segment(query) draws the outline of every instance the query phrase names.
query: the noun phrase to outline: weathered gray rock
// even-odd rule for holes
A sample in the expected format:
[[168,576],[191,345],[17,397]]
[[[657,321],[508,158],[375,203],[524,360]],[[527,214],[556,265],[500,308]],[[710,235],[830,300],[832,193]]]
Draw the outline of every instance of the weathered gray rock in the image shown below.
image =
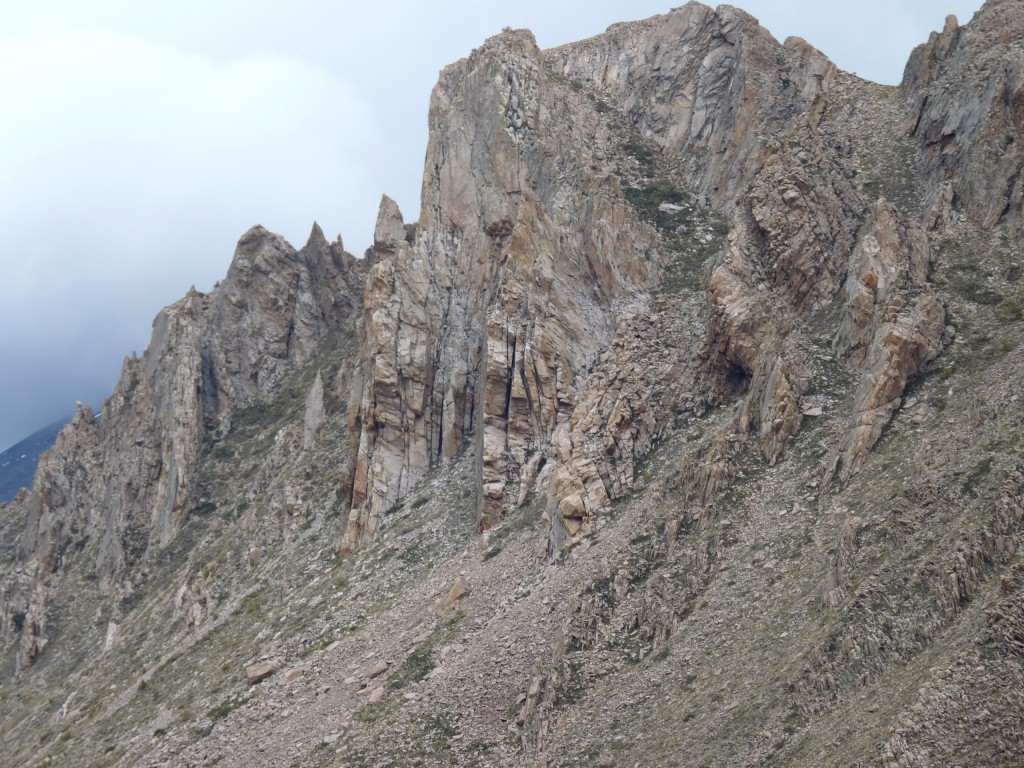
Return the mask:
[[451,610],[458,602],[466,597],[470,594],[471,590],[469,583],[464,577],[459,575],[453,583],[446,597],[442,607],[444,612]]
[[[423,204],[413,224],[384,196],[367,260],[359,265],[315,228],[301,252],[260,228],[245,235],[226,283],[207,296],[193,292],[158,318],[150,351],[127,370],[101,421],[82,408],[29,493],[5,508],[0,555],[22,548],[0,585],[0,632],[19,643],[21,666],[53,653],[5,702],[23,723],[61,726],[4,731],[23,763],[53,760],[69,741],[87,762],[117,734],[120,764],[287,764],[324,758],[368,762],[665,764],[685,753],[696,763],[1005,764],[1022,751],[1020,664],[1024,604],[1019,559],[1023,484],[1014,440],[1020,420],[1019,244],[978,227],[1006,194],[998,222],[1013,234],[1015,139],[1002,148],[994,135],[1015,136],[1012,82],[1020,0],[990,0],[975,27],[948,26],[927,46],[904,88],[918,112],[895,90],[841,72],[801,39],[778,43],[742,11],[694,4],[543,54],[526,32],[505,32],[445,71],[433,96]],[[222,685],[168,687],[194,671],[181,658],[228,674],[250,653],[299,660],[258,696],[219,698]],[[906,386],[936,358],[949,335],[943,300],[964,344],[906,403]],[[476,523],[485,530],[526,502],[530,504],[475,546],[466,536],[476,491]],[[383,536],[345,563],[330,563],[330,541],[348,550]],[[54,654],[75,612],[74,653]],[[1006,301],[974,302],[983,284]],[[250,666],[255,682],[283,660]],[[966,349],[990,330],[991,349]],[[89,583],[97,572],[107,595],[97,598]],[[643,738],[621,738],[625,717]],[[251,742],[252,722],[274,737]],[[890,423],[883,457],[871,457]],[[77,668],[53,687],[60,665]]]
[[860,240],[852,255],[846,286],[844,312],[837,342],[840,350],[863,373],[854,395],[854,424],[842,444],[837,467],[841,480],[847,481],[859,468],[900,403],[906,384],[940,353],[945,325],[945,312],[927,281],[930,251],[927,239],[919,224],[901,222],[897,212],[891,205],[879,201],[865,224]]
[[960,27],[955,16],[948,16],[943,32],[933,34],[927,43],[915,49],[907,65],[902,84],[903,93],[911,101],[914,112],[911,134],[917,142],[919,163],[930,189],[939,190],[944,182],[951,183],[955,202],[977,223],[988,228],[1005,221],[1019,237],[1024,231],[1024,40],[1024,3],[1019,0],[988,0],[969,26]]
[[[825,303],[840,281],[855,226],[843,218],[860,204],[844,176],[830,169],[821,181],[806,174],[806,145],[794,139],[766,147],[766,137],[786,132],[797,117],[810,129],[820,117],[824,95],[837,70],[820,53],[796,38],[781,46],[748,15],[728,7],[715,11],[692,3],[665,16],[611,29],[605,35],[540,54],[528,32],[509,32],[491,40],[468,59],[446,69],[433,95],[424,200],[414,244],[401,239],[401,217],[388,197],[382,201],[365,309],[360,407],[350,413],[353,444],[350,518],[343,549],[351,549],[378,527],[381,517],[432,465],[454,456],[475,430],[481,472],[480,525],[488,528],[517,506],[536,485],[542,464],[555,460],[553,502],[568,522],[595,515],[632,484],[632,461],[650,449],[682,395],[682,386],[635,430],[628,416],[645,410],[673,361],[668,354],[652,376],[625,383],[617,409],[591,402],[578,409],[580,374],[599,358],[629,315],[621,298],[656,284],[660,266],[655,234],[638,220],[608,162],[618,141],[590,99],[565,84],[565,78],[594,87],[645,137],[666,152],[686,157],[685,176],[716,205],[731,210],[751,179],[760,174],[765,191],[753,215],[770,243],[764,259],[776,265],[774,285],[798,312]],[[774,458],[799,424],[797,375],[752,357],[744,362],[770,385],[757,411],[766,453]],[[585,433],[605,430],[605,448],[614,444],[612,463]],[[828,169],[832,158],[816,148],[815,168]],[[782,414],[767,403],[785,399]],[[777,348],[774,360],[789,359]]]
[[737,426],[740,433],[756,430],[761,451],[770,463],[776,462],[803,421],[798,402],[809,383],[808,366],[801,350],[799,330],[804,319],[830,302],[840,284],[862,203],[835,156],[804,126],[787,139],[770,142],[765,148],[767,155],[748,191],[749,216],[738,216],[725,257],[713,273],[708,286],[711,308],[705,351],[707,373],[717,382],[718,395],[726,400],[747,389],[745,404]]
[[[207,295],[191,290],[183,299],[161,311],[154,320],[152,339],[143,356],[126,359],[120,379],[99,420],[82,407],[39,464],[32,491],[19,504],[26,523],[19,545],[20,575],[3,589],[0,637],[11,639],[22,625],[22,667],[38,655],[45,643],[46,584],[68,546],[74,541],[91,553],[101,588],[117,600],[123,575],[150,552],[169,545],[187,519],[194,503],[194,475],[203,440],[228,432],[234,412],[274,389],[289,366],[306,360],[321,337],[349,318],[362,284],[362,270],[339,242],[329,244],[315,224],[308,243],[300,252],[261,227],[253,227],[240,240],[226,279]],[[310,409],[310,421],[315,421],[315,402]]]
[[685,154],[689,185],[707,193],[718,206],[731,207],[740,196],[761,163],[760,148],[764,138],[780,132],[801,114],[814,125],[821,112],[824,96],[838,70],[825,56],[799,38],[791,38],[782,46],[751,16],[740,9],[724,5],[715,9],[693,2],[660,16],[634,23],[613,25],[605,34],[551,50],[546,56],[559,73],[599,88],[634,123],[641,134],[669,152]]
[[357,307],[362,284],[354,258],[345,252],[340,240],[328,244],[319,226],[314,224],[307,244],[297,252],[283,238],[257,226],[242,236],[226,278],[209,296],[210,307],[203,336],[203,404],[206,418],[212,419],[221,435],[229,429],[232,410],[268,393],[280,380],[289,365],[307,360],[317,342]]

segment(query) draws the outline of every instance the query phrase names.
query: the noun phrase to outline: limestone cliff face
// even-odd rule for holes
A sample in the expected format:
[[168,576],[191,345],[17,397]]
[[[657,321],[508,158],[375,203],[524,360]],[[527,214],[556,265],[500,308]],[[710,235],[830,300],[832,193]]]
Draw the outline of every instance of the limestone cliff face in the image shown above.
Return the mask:
[[953,16],[948,17],[944,29],[914,51],[905,70],[902,87],[915,111],[910,133],[917,142],[919,164],[935,196],[941,191],[943,182],[950,182],[957,201],[974,221],[987,228],[1005,221],[1017,237],[1024,233],[1024,58],[1024,3],[1019,0],[988,0],[970,25],[961,28]]
[[339,243],[329,244],[315,225],[308,244],[298,253],[281,237],[256,226],[242,237],[225,281],[205,296],[192,289],[185,298],[161,311],[154,322],[152,339],[143,356],[126,359],[120,380],[98,419],[89,409],[81,409],[40,463],[31,493],[20,502],[26,521],[19,543],[19,577],[1,593],[0,635],[9,639],[23,625],[21,663],[29,663],[44,646],[47,578],[59,568],[65,548],[74,542],[92,552],[101,589],[120,597],[125,571],[169,543],[187,520],[195,500],[195,471],[204,439],[227,431],[233,412],[274,388],[288,364],[305,361],[318,339],[349,316],[361,286],[361,270]]

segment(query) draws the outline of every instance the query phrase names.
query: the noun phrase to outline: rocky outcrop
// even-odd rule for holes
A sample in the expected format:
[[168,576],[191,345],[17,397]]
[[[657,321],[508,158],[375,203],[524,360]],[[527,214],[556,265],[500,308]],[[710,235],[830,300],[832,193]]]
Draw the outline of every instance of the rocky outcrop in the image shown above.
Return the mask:
[[304,427],[302,445],[305,450],[313,446],[324,417],[324,386],[321,372],[318,371],[313,384],[307,396],[305,404]]
[[2,635],[6,639],[22,633],[21,664],[29,664],[45,644],[45,609],[48,577],[59,568],[65,548],[74,543],[91,553],[101,589],[119,599],[122,576],[129,567],[171,542],[187,519],[194,502],[196,464],[205,440],[225,434],[236,410],[271,391],[289,365],[304,361],[327,331],[345,322],[361,285],[361,270],[339,241],[329,245],[315,224],[309,242],[301,251],[259,226],[242,236],[226,279],[207,295],[191,290],[183,299],[160,312],[154,322],[151,342],[141,358],[133,356],[125,361],[120,379],[99,420],[83,407],[40,463],[32,490],[21,503],[26,526],[19,542],[19,570],[11,585],[4,587]]
[[[316,226],[301,252],[259,226],[244,234],[224,282],[207,296],[194,292],[156,318],[152,343],[142,359],[131,359],[100,423],[77,427],[87,445],[70,457],[56,450],[30,499],[22,557],[48,573],[72,529],[93,542],[103,587],[110,590],[129,564],[171,541],[191,512],[196,461],[204,440],[227,436],[237,411],[276,390],[288,368],[307,359],[322,336],[358,314],[359,362],[336,377],[334,397],[348,397],[349,456],[338,496],[346,518],[342,549],[348,552],[378,529],[385,514],[434,466],[474,449],[479,473],[478,525],[492,528],[536,490],[547,494],[553,545],[591,530],[593,521],[635,485],[635,466],[683,413],[743,399],[728,444],[752,433],[767,463],[777,463],[803,422],[800,400],[814,379],[804,326],[848,285],[841,351],[864,375],[856,397],[857,419],[836,462],[842,479],[856,471],[894,410],[907,380],[937,354],[943,315],[920,270],[921,237],[892,210],[871,219],[877,234],[856,236],[868,206],[839,145],[819,132],[841,74],[824,56],[797,38],[780,44],[743,11],[690,4],[648,21],[615,26],[596,38],[541,53],[529,32],[505,32],[443,72],[432,97],[422,205],[417,222],[407,225],[395,201],[382,197],[363,291],[362,267]],[[731,217],[729,242],[708,272],[706,317],[694,318],[697,294],[653,296],[680,247],[644,206],[631,182],[626,145],[658,155],[657,166],[696,200],[693,217],[717,210]],[[307,394],[301,445],[311,451],[324,418],[324,385],[319,375]],[[706,503],[729,482],[728,472],[696,468],[697,495]],[[870,242],[896,241],[876,259]],[[88,483],[59,480],[76,472],[93,475]],[[952,56],[952,42],[932,57]]]
[[859,468],[900,403],[905,386],[942,350],[946,314],[926,279],[931,256],[928,240],[919,224],[902,222],[896,209],[881,200],[871,212],[851,257],[846,285],[844,311],[837,340],[838,349],[862,374],[853,397],[853,425],[841,445],[836,467],[841,481],[846,482]]
[[413,243],[406,240],[397,209],[386,197],[381,205],[364,308],[361,385],[351,417],[356,444],[349,494],[351,512],[344,547],[352,548],[378,528],[381,516],[435,463],[451,459],[475,437],[481,475],[480,524],[488,528],[518,503],[533,481],[558,423],[565,421],[576,397],[577,377],[610,341],[615,325],[614,299],[652,282],[657,273],[653,231],[638,222],[608,164],[609,130],[583,97],[549,76],[531,35],[514,31],[492,39],[468,59],[446,68],[432,97],[423,204]]
[[[506,31],[444,71],[432,98],[422,206],[413,223],[384,195],[366,260],[356,262],[316,227],[301,252],[259,227],[244,235],[226,281],[206,296],[194,291],[158,316],[149,350],[131,361],[99,420],[84,407],[41,466],[35,489],[0,511],[0,558],[14,566],[0,583],[0,635],[20,642],[19,663],[46,662],[3,693],[5,748],[16,762],[275,765],[326,760],[370,765],[670,764],[684,754],[694,764],[1013,764],[1022,751],[1022,454],[1020,251],[1015,238],[1015,88],[1020,0],[996,0],[965,30],[953,22],[915,55],[902,91],[844,74],[800,39],[779,43],[740,10],[695,4],[542,53],[527,32]],[[949,356],[905,392],[954,339]],[[253,743],[253,721],[269,736]]]
[[[930,552],[933,559],[924,567],[909,558],[871,575],[856,590],[844,581],[843,572],[851,567],[865,521],[852,515],[843,524],[835,556],[824,584],[825,607],[835,613],[825,636],[811,654],[794,687],[801,697],[800,706],[808,711],[823,711],[834,706],[848,690],[863,687],[883,674],[886,668],[904,661],[935,641],[942,629],[956,619],[993,573],[1012,560],[1018,551],[1024,510],[1021,493],[1023,476],[1015,467],[992,489],[994,498],[981,523],[966,524],[947,541]],[[916,705],[909,712],[922,712],[926,707]],[[989,673],[979,665],[972,670]],[[896,589],[895,580],[906,580]],[[988,688],[997,688],[989,679]]]
[[218,435],[230,429],[230,414],[238,405],[247,404],[271,391],[290,365],[307,360],[319,340],[357,307],[362,287],[356,260],[344,250],[341,240],[328,244],[319,225],[315,223],[306,246],[297,252],[281,237],[257,226],[242,236],[225,280],[209,296],[209,314],[204,320],[203,349],[203,404],[205,417],[213,422]]
[[[0,588],[0,636],[7,642],[20,636],[18,667],[22,669],[32,663],[47,644],[47,606],[50,591],[49,576],[61,566],[66,547],[72,540],[92,538],[94,567],[101,576],[102,586],[109,589],[115,575],[123,564],[130,533],[123,539],[113,532],[125,519],[119,514],[105,516],[97,514],[97,500],[103,500],[109,490],[97,481],[97,469],[103,466],[104,449],[111,450],[113,446],[102,444],[100,430],[108,425],[99,423],[90,409],[79,406],[76,416],[61,433],[53,449],[44,454],[37,470],[33,490],[12,509],[25,523],[19,539],[17,561],[13,573]],[[127,494],[137,493],[137,484],[150,483],[143,493],[156,505],[150,512],[157,521],[175,505],[166,478],[174,475],[174,448],[169,444],[168,469],[164,474],[146,460],[147,445],[133,440],[124,445],[122,457],[133,464],[137,474],[130,475],[122,487]],[[125,373],[131,373],[139,361],[131,360],[125,362]],[[111,402],[127,383],[123,378]],[[156,485],[161,476],[166,481],[161,488]]]
[[[620,325],[642,305],[625,298],[656,283],[666,252],[624,199],[616,168],[623,134],[606,115],[613,111],[664,154],[682,158],[681,178],[716,206],[732,210],[754,177],[765,187],[750,237],[769,243],[762,258],[774,265],[772,284],[797,311],[819,307],[838,286],[854,226],[844,218],[859,205],[843,175],[831,171],[819,182],[802,166],[826,167],[830,160],[792,137],[782,149],[764,144],[772,134],[789,134],[794,117],[811,127],[820,117],[824,95],[837,70],[817,51],[796,38],[781,46],[746,13],[725,6],[717,11],[693,3],[652,20],[612,28],[602,36],[540,54],[528,34],[507,32],[444,72],[433,96],[423,207],[412,243],[393,202],[382,202],[363,326],[365,338],[360,405],[352,417],[354,471],[347,489],[352,508],[344,548],[348,550],[379,527],[381,516],[435,463],[451,458],[475,431],[481,471],[480,525],[489,528],[520,503],[553,464],[552,510],[574,530],[632,485],[632,461],[649,449],[678,405],[685,406],[685,385],[654,407],[650,396],[666,392],[658,373],[633,377],[626,372],[651,349],[628,343]],[[760,353],[724,365],[766,384],[755,420],[765,425],[765,451],[774,459],[799,423],[797,374],[763,362]],[[623,366],[613,373],[605,367],[594,381],[595,402],[577,402],[589,369],[615,337]],[[708,348],[742,345],[738,333],[718,327]],[[615,406],[601,387],[610,380],[623,383]],[[669,371],[679,354],[662,350]],[[778,347],[773,362],[789,359]],[[730,297],[732,315],[743,314]]]
[[619,108],[638,131],[667,153],[682,153],[688,185],[709,195],[716,207],[730,208],[740,199],[761,162],[760,151],[765,137],[785,131],[796,116],[805,115],[812,123],[819,117],[824,96],[838,69],[822,54],[798,38],[790,38],[781,46],[753,17],[739,9],[724,5],[714,9],[694,1],[663,15],[639,22],[614,25],[600,36],[554,49],[546,55],[557,72],[597,88]]
[[969,26],[960,27],[955,16],[948,16],[942,33],[933,33],[928,42],[915,49],[906,67],[902,87],[914,110],[911,134],[918,146],[918,161],[929,188],[938,193],[943,182],[951,182],[956,201],[979,226],[991,227],[1005,221],[1017,237],[1024,233],[1024,49],[1024,3],[1019,0],[988,0]]
[[708,374],[716,381],[720,399],[747,395],[737,428],[742,434],[754,429],[763,455],[772,464],[781,456],[789,439],[799,430],[802,419],[799,402],[810,381],[799,330],[811,315],[831,302],[839,286],[850,251],[852,231],[864,206],[834,154],[821,145],[807,126],[792,136],[768,144],[767,156],[748,190],[749,215],[738,216],[726,256],[712,274],[709,285],[710,321],[705,344]]
[[560,72],[591,84],[621,102],[623,111],[641,133],[668,154],[679,155],[689,186],[702,191],[713,205],[734,213],[733,230],[725,257],[711,275],[708,333],[705,343],[706,371],[723,401],[747,393],[747,402],[738,430],[756,429],[762,452],[774,464],[802,422],[798,402],[808,383],[797,337],[792,335],[805,317],[829,303],[841,283],[863,204],[838,155],[815,134],[838,70],[824,56],[796,37],[780,46],[749,14],[724,6],[716,10],[692,2],[670,14],[639,23],[614,26],[603,36],[555,50],[549,55]]

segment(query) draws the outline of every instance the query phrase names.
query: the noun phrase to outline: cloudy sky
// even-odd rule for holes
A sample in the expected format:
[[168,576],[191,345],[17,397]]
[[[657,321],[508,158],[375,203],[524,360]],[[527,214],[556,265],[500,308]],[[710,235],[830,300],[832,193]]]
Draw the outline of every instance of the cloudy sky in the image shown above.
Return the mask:
[[[123,356],[145,348],[154,314],[193,285],[206,291],[225,273],[240,233],[259,222],[301,247],[315,219],[330,237],[340,232],[349,250],[360,255],[369,244],[381,192],[398,200],[408,220],[418,213],[429,92],[441,67],[463,56],[505,26],[531,28],[543,48],[600,33],[611,23],[666,12],[673,3],[644,0],[525,0],[492,6],[465,1],[343,0],[0,0],[0,450],[72,410],[77,399],[99,407],[115,385]],[[898,83],[908,53],[953,12],[966,23],[982,0],[863,0],[856,4],[826,0],[737,0],[780,39],[798,34],[831,56],[841,67],[881,82]]]

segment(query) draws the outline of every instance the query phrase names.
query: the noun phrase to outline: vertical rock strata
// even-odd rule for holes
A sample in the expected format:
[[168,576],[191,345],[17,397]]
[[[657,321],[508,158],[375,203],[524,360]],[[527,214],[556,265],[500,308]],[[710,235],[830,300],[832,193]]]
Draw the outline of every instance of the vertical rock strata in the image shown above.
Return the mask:
[[639,22],[615,24],[603,35],[549,51],[548,57],[557,72],[601,90],[627,116],[640,133],[667,153],[681,153],[689,185],[708,194],[716,205],[731,208],[741,199],[761,160],[760,151],[766,135],[786,130],[790,121],[804,113],[815,119],[820,113],[827,86],[838,70],[825,56],[798,38],[790,38],[782,46],[749,14],[727,5],[714,9],[692,1],[670,13]]
[[492,39],[470,57],[445,69],[432,97],[423,204],[418,225],[406,229],[394,204],[382,201],[364,307],[362,388],[351,414],[356,455],[350,489],[351,509],[345,546],[351,548],[377,529],[382,515],[434,464],[452,457],[475,436],[481,475],[480,524],[490,527],[521,500],[532,485],[556,427],[567,419],[576,397],[577,376],[609,342],[615,326],[614,303],[651,284],[657,275],[653,231],[639,223],[607,167],[608,128],[594,111],[582,108],[583,98],[551,79],[530,33],[514,31]]
[[880,200],[871,211],[851,260],[844,292],[845,303],[837,344],[850,363],[862,373],[854,394],[853,424],[842,444],[836,464],[840,479],[845,482],[857,471],[899,405],[907,382],[940,353],[945,329],[945,312],[926,280],[931,254],[926,234],[918,223],[902,223],[894,207]]
[[[811,316],[831,305],[856,260],[852,254],[868,205],[841,153],[818,132],[838,70],[824,56],[796,37],[781,45],[743,11],[689,4],[661,17],[612,27],[603,35],[541,54],[527,32],[506,32],[443,72],[432,99],[422,210],[418,224],[405,226],[395,205],[385,197],[381,207],[363,318],[363,360],[350,413],[354,459],[346,494],[351,508],[343,549],[350,550],[379,527],[382,517],[432,465],[450,458],[475,437],[480,475],[479,523],[492,527],[547,476],[550,514],[576,531],[632,485],[632,461],[645,453],[679,408],[706,390],[718,401],[745,398],[736,430],[755,433],[764,458],[774,464],[801,426],[800,398],[811,383],[799,332]],[[712,207],[733,217],[728,248],[711,273],[704,361],[683,386],[659,388],[629,361],[645,347],[627,319],[643,310],[672,250],[626,201],[621,183],[622,146],[631,136],[656,148],[680,180]],[[858,343],[871,349],[857,407],[860,416],[841,462],[847,479],[873,444],[910,376],[937,353],[943,326],[941,309],[930,293],[922,298],[923,274],[901,277],[900,295],[914,306],[902,314],[861,317]],[[579,394],[596,389],[597,380],[623,384],[623,401]],[[892,227],[909,227],[890,206]],[[669,371],[681,359],[678,353],[663,362]],[[916,338],[914,349],[893,340]],[[665,399],[649,409],[655,390]]]

